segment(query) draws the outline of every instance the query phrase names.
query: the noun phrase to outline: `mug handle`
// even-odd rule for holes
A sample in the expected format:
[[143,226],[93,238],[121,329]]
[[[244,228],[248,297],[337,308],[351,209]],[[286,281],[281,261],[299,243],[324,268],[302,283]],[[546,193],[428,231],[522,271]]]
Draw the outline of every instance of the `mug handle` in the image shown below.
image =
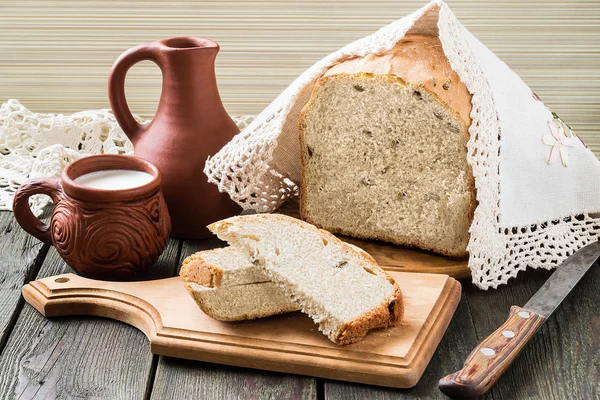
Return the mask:
[[137,63],[146,60],[154,61],[162,71],[160,60],[160,48],[154,43],[138,45],[126,51],[114,63],[108,79],[108,90],[109,102],[114,115],[117,121],[130,140],[135,144],[142,133],[146,131],[151,122],[143,125],[138,123],[133,116],[127,103],[125,92],[125,80],[128,70]]
[[36,217],[31,211],[28,200],[32,195],[41,194],[50,196],[55,205],[60,201],[62,189],[58,178],[51,178],[47,179],[37,179],[31,180],[20,186],[14,195],[13,208],[14,214],[17,221],[25,231],[47,244],[52,244],[50,228]]

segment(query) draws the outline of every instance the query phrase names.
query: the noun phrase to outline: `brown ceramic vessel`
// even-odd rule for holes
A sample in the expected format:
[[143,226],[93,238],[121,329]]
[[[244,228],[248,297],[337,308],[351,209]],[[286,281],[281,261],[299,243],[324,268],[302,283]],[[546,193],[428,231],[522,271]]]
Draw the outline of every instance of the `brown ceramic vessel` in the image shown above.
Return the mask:
[[[157,167],[138,157],[119,155],[98,155],[84,158],[72,163],[63,171],[61,179],[34,179],[22,185],[15,194],[13,208],[16,220],[27,232],[46,243],[54,245],[61,257],[80,274],[93,278],[107,280],[129,280],[138,273],[147,269],[156,261],[166,246],[171,226],[168,210],[160,189],[161,175]],[[73,181],[79,176],[95,171],[115,169],[136,170],[150,173],[154,178],[148,183],[134,188],[119,190],[102,190],[81,185]],[[54,204],[50,225],[46,225],[34,216],[28,204],[29,196],[43,194],[50,196]]]
[[[185,238],[203,238],[212,236],[205,225],[241,212],[241,208],[225,194],[219,192],[216,185],[209,183],[203,171],[207,158],[220,150],[240,130],[224,109],[217,87],[214,64],[220,46],[212,41],[194,37],[175,37],[131,48],[121,55],[114,64],[108,82],[109,98],[114,115],[122,128],[134,145],[135,155],[152,162],[161,170],[163,192],[168,205],[173,225],[173,236]],[[143,60],[154,61],[162,71],[162,92],[155,118],[150,122],[141,126],[133,117],[126,101],[124,88],[126,73],[135,64]]]

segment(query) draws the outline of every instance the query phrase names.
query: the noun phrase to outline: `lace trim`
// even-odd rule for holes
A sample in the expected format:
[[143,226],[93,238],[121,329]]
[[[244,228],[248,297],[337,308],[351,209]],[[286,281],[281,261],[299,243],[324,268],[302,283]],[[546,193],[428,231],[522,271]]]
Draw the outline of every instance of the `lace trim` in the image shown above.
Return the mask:
[[[58,177],[67,164],[86,155],[97,154],[133,154],[133,146],[118,125],[110,110],[82,111],[69,116],[48,114],[39,114],[31,112],[16,100],[12,99],[0,106],[0,210],[11,210],[14,194],[20,185],[31,178]],[[44,207],[49,201],[49,197],[40,195],[30,198],[31,209],[36,215],[40,215]],[[241,130],[253,120],[252,115],[234,119]],[[144,123],[143,119],[136,117],[137,122]]]
[[441,40],[452,67],[458,74],[473,95],[470,133],[471,137],[467,144],[468,152],[468,162],[472,167],[476,185],[478,204],[470,230],[471,237],[468,247],[470,254],[469,264],[472,274],[473,283],[482,289],[495,288],[506,283],[527,267],[551,269],[556,267],[576,251],[600,238],[600,217],[587,214],[570,216],[529,226],[503,227],[499,225],[499,177],[501,129],[493,99],[493,93],[466,40],[466,30],[457,20],[448,7],[444,5],[440,10],[439,23]]

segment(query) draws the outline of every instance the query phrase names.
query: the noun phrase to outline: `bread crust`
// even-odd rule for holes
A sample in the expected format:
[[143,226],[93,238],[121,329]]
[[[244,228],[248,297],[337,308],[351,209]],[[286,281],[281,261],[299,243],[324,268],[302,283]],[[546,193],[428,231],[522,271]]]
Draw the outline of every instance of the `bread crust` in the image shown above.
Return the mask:
[[203,258],[203,254],[216,251],[218,249],[213,249],[193,254],[184,259],[180,272],[180,276],[184,279],[185,282],[193,282],[208,287],[220,287],[223,276],[223,270],[220,268],[208,262]]
[[403,37],[393,48],[380,54],[369,54],[363,57],[354,56],[343,58],[333,65],[323,74],[321,79],[334,75],[352,75],[360,73],[383,76],[391,76],[398,77],[411,86],[423,88],[447,105],[467,127],[471,125],[471,101],[472,97],[466,86],[452,68],[443,50],[442,44],[438,37],[419,34],[408,34]]
[[[376,264],[375,260],[370,255],[367,257],[363,256],[364,261],[374,274],[382,277],[392,284],[393,290],[392,299],[361,315],[355,319],[341,326],[339,330],[336,332],[334,342],[340,345],[348,345],[362,339],[371,329],[386,328],[399,324],[403,318],[404,314],[404,303],[402,293],[397,283],[380,266]],[[344,242],[341,242],[347,247],[347,251],[361,255],[361,254]],[[334,237],[330,232],[321,230]]]
[[[310,218],[306,211],[306,195],[304,190],[307,186],[307,167],[309,157],[306,144],[304,119],[307,112],[316,100],[314,93],[331,78],[339,75],[357,78],[384,80],[390,83],[398,83],[416,89],[425,91],[435,100],[447,107],[461,124],[465,134],[465,140],[469,141],[469,134],[471,103],[471,95],[450,66],[437,37],[421,35],[407,35],[390,51],[378,56],[346,59],[341,60],[322,75],[314,85],[313,94],[300,113],[299,118],[299,135],[302,171],[301,176],[299,205],[301,219],[334,233],[366,239],[380,240],[400,245],[412,246],[442,254],[451,257],[462,257],[469,254],[466,248],[444,248],[433,246],[420,240],[401,240],[394,236],[381,234],[363,235],[335,227],[322,225]],[[470,226],[477,205],[475,182],[471,169],[469,167],[468,183],[470,196],[468,217]],[[429,56],[425,64],[419,63],[420,70],[412,71],[412,65],[417,60],[423,61],[423,55],[419,55],[418,49],[423,50],[425,57]],[[451,79],[455,84],[446,90],[437,80]],[[403,52],[410,45],[412,53],[407,57]],[[380,66],[382,61],[386,63],[385,73]]]
[[[398,285],[375,261],[368,253],[358,251],[349,244],[345,243],[328,231],[316,228],[323,240],[340,243],[344,252],[359,259],[363,268],[368,272],[384,278],[391,284],[393,289],[392,294],[388,301],[382,302],[379,306],[364,313],[353,320],[346,323],[339,327],[327,337],[338,345],[347,345],[362,339],[371,329],[384,328],[396,325],[402,320],[404,313],[404,305],[402,293]],[[261,218],[275,220],[285,223],[298,224],[301,228],[306,229],[306,223],[296,218],[280,214],[254,214],[256,215],[239,216],[216,222],[207,227],[211,232],[218,234],[237,224],[242,225],[252,219]],[[295,298],[292,288],[288,287],[285,282],[276,282],[289,298]],[[234,247],[234,243],[229,243]],[[268,269],[266,272],[270,275]]]

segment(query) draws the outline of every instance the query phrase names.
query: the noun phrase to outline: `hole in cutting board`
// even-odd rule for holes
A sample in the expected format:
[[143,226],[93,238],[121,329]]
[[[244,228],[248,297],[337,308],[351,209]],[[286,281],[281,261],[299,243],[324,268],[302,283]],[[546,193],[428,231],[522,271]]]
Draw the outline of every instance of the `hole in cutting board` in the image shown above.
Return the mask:
[[58,277],[60,278],[56,278],[55,281],[57,283],[64,283],[69,282],[69,278],[63,277]]

